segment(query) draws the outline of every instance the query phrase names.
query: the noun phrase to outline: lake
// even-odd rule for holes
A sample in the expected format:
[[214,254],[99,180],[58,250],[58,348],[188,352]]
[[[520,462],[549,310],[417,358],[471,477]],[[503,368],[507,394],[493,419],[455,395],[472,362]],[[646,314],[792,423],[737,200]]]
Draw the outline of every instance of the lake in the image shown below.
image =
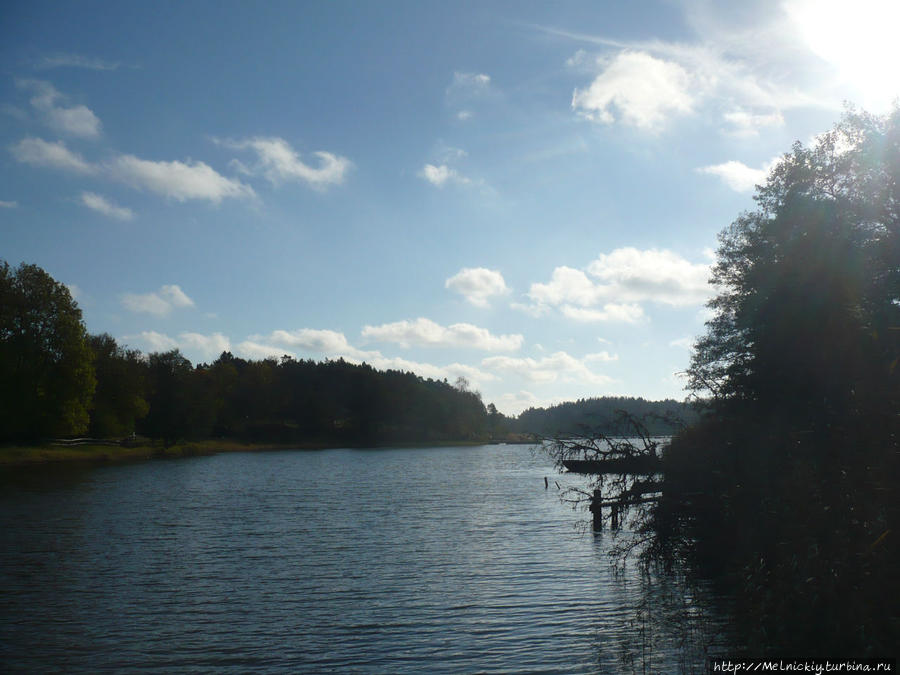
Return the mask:
[[640,575],[633,564],[620,571],[609,564],[614,535],[576,529],[590,515],[561,504],[555,481],[563,482],[546,456],[525,446],[491,445],[447,448],[256,452],[100,466],[8,470],[0,479],[0,658],[4,671],[53,672],[136,671],[166,673],[200,672],[501,673],[702,672],[705,635],[697,638],[695,623],[653,629],[654,617],[682,610],[709,620],[712,609],[673,583]]

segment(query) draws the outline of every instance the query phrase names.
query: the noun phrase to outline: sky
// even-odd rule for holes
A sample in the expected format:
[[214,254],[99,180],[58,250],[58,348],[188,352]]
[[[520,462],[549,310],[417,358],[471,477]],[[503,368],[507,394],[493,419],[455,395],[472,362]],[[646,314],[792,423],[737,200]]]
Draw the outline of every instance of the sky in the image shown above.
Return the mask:
[[146,353],[177,348],[194,363],[212,362],[224,349],[245,358],[343,359],[455,382],[459,376],[507,415],[565,400],[610,395],[682,399],[692,340],[704,332],[717,233],[753,206],[753,187],[795,140],[808,144],[838,121],[846,104],[883,114],[900,93],[900,3],[884,0],[752,2],[228,2],[49,2],[8,0],[0,5],[0,260],[37,264],[71,289],[90,333],[105,333]]

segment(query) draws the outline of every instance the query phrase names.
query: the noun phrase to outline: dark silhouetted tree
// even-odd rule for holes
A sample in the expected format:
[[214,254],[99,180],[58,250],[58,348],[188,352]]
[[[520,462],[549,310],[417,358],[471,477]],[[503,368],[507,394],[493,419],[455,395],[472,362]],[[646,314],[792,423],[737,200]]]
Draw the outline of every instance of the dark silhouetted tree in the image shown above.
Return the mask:
[[94,370],[81,313],[67,288],[37,266],[24,264],[13,270],[6,262],[0,262],[0,384],[0,438],[21,440],[34,439],[44,436],[79,435],[88,429],[91,400],[95,385]]
[[130,350],[118,345],[113,337],[105,334],[89,336],[89,344],[93,354],[97,383],[91,414],[90,433],[93,437],[106,438],[131,434],[136,428],[135,423],[147,415],[149,407],[146,397],[147,364],[138,350]]

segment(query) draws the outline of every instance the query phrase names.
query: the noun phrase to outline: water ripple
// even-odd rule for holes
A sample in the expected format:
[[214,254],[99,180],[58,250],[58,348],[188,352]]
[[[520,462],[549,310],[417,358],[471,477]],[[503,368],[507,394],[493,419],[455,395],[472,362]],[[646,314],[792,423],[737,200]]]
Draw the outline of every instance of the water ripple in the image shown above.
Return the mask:
[[560,505],[555,490],[544,490],[543,479],[554,471],[547,459],[514,445],[468,448],[235,454],[38,474],[12,473],[5,478],[0,495],[0,658],[6,671],[132,672],[547,673],[621,672],[634,643],[633,616],[641,598],[637,577],[614,577],[605,560],[610,538],[578,535],[572,524],[581,516]]

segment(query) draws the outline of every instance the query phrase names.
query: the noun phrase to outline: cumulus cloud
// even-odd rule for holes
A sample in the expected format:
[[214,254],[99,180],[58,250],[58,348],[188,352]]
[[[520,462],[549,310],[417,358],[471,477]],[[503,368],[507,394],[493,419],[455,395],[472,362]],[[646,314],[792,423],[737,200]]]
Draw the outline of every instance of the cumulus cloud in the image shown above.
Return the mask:
[[494,403],[500,411],[507,415],[518,415],[528,408],[547,407],[563,401],[561,398],[541,398],[529,391],[525,390],[518,390],[520,391],[506,393],[494,399]]
[[639,250],[632,247],[618,248],[609,254],[602,254],[588,266],[588,272],[602,282],[617,299],[631,302],[652,301],[674,306],[690,305],[705,302],[711,293],[708,281],[710,272],[708,264],[690,262],[673,252],[659,249]]
[[337,358],[341,357],[354,360],[364,360],[378,354],[375,352],[366,352],[351,346],[343,333],[325,329],[313,329],[305,328],[292,331],[282,330],[275,330],[268,337],[258,336],[251,336],[251,340],[262,340],[282,346]]
[[240,198],[253,197],[255,193],[251,187],[233,179],[223,176],[203,162],[157,161],[144,160],[132,155],[120,155],[108,164],[107,168],[110,176],[136,188],[148,190],[179,202],[183,202],[192,199],[205,199],[217,204],[226,198]]
[[238,344],[236,347],[237,354],[247,359],[259,360],[272,358],[279,359],[283,356],[288,356],[292,358],[296,358],[296,354],[278,346],[264,344],[253,340],[247,340]]
[[490,297],[508,294],[510,290],[507,286],[500,271],[483,268],[463,268],[454,276],[446,280],[445,287],[463,295],[467,301],[478,307],[488,307]]
[[539,305],[553,305],[572,304],[580,306],[591,306],[598,302],[605,296],[606,290],[595,285],[583,271],[566,266],[561,266],[554,269],[551,275],[551,279],[547,284],[537,283],[532,284],[528,296]]
[[452,168],[445,164],[437,166],[432,164],[425,164],[418,175],[433,185],[441,187],[449,183],[464,185],[471,183],[471,180]]
[[121,207],[116,205],[101,195],[91,192],[82,192],[80,200],[83,205],[108,217],[120,220],[131,220],[134,216],[134,212],[130,209],[126,207]]
[[692,263],[671,251],[655,249],[643,250],[626,247],[599,256],[584,270],[563,266],[555,268],[548,283],[532,283],[528,294],[531,304],[514,304],[513,307],[537,315],[555,307],[567,318],[584,322],[613,321],[631,323],[642,320],[646,315],[640,303],[649,302],[674,306],[701,304],[708,299],[711,289],[707,281],[710,272],[708,263]]
[[697,172],[716,176],[733,190],[739,192],[752,192],[756,185],[765,184],[768,175],[778,158],[776,158],[758,169],[754,169],[741,162],[733,160],[720,164],[697,168]]
[[670,114],[691,112],[695,100],[690,92],[691,78],[687,71],[677,63],[660,59],[641,51],[623,51],[613,58],[587,88],[575,90],[572,99],[572,108],[589,119],[608,124],[615,121],[615,110],[625,123],[648,130],[658,129]]
[[[860,54],[842,34],[845,25],[837,16],[846,18],[847,12],[839,9],[840,4],[803,2],[809,10],[801,14],[815,18],[798,27],[794,0],[779,3],[779,11],[751,12],[730,3],[682,3],[686,22],[700,38],[694,41],[669,42],[658,39],[626,41],[545,27],[540,30],[575,41],[595,45],[601,54],[589,54],[581,48],[566,64],[580,72],[591,72],[593,81],[575,90],[571,103],[576,113],[602,123],[620,122],[655,132],[674,116],[706,112],[724,116],[728,132],[752,137],[762,128],[782,125],[785,110],[807,107],[838,109],[841,101],[853,96],[841,81],[838,71],[829,69],[797,34],[808,32],[825,35],[824,24],[831,24],[835,34],[823,42],[856,55]],[[892,59],[870,59],[854,81],[872,80],[879,70],[884,73]],[[890,39],[873,41],[886,50],[897,50]],[[857,12],[855,16],[872,17],[873,13]]]
[[516,375],[530,381],[540,383],[549,383],[557,381],[587,383],[598,385],[607,385],[615,381],[608,376],[593,372],[588,366],[585,359],[578,359],[563,351],[559,351],[540,359],[499,356],[489,357],[482,360],[481,365],[488,370]]
[[317,151],[313,153],[318,162],[318,166],[307,164],[286,140],[276,137],[257,137],[240,141],[223,140],[218,143],[233,149],[251,149],[257,154],[257,163],[252,167],[243,169],[251,174],[262,174],[275,186],[287,182],[302,182],[315,189],[323,190],[333,185],[342,184],[353,165],[349,159],[326,151]]
[[143,331],[137,335],[129,336],[125,336],[125,340],[135,340],[147,346],[150,351],[159,352],[163,352],[178,348],[179,346],[176,340],[164,334],[153,331]]
[[17,80],[18,86],[33,91],[31,103],[48,125],[61,132],[76,136],[88,138],[95,138],[100,135],[101,125],[100,121],[90,109],[83,105],[68,106],[65,102],[66,98],[48,82],[37,80]]
[[496,380],[496,376],[470,365],[455,363],[443,366],[400,358],[384,356],[381,352],[373,350],[369,351],[359,349],[350,345],[343,333],[329,330],[311,329],[300,329],[295,331],[277,330],[267,336],[253,335],[237,345],[237,352],[247,358],[280,358],[283,354],[297,359],[297,353],[313,353],[319,356],[335,359],[340,358],[352,363],[367,363],[378,370],[395,370],[414,373],[425,378],[454,380],[460,376],[465,377],[476,387],[485,382]]
[[201,353],[206,359],[211,359],[221,354],[222,352],[231,350],[231,344],[229,339],[221,333],[217,332],[209,335],[191,332],[184,332],[179,335],[179,347],[184,350],[189,350]]
[[459,323],[445,327],[425,318],[419,318],[414,321],[400,321],[379,326],[365,326],[362,332],[364,338],[385,342],[397,343],[402,346],[459,347],[473,348],[488,351],[513,351],[520,348],[524,340],[523,336],[518,334],[495,336],[486,329],[466,323]]
[[128,309],[135,312],[152,314],[158,316],[167,316],[174,308],[185,308],[194,306],[193,300],[184,293],[178,285],[164,285],[158,291],[144,294],[137,294],[127,293],[122,296],[122,303]]
[[366,360],[372,367],[382,370],[394,370],[404,372],[412,372],[422,377],[438,380],[446,379],[452,382],[459,377],[463,377],[468,380],[471,386],[477,389],[484,383],[499,379],[492,374],[472,366],[458,363],[454,363],[444,366],[440,366],[428,363],[418,362],[400,358],[392,358],[384,357],[379,354]]
[[88,163],[78,154],[68,149],[62,141],[49,142],[39,138],[27,137],[12,147],[11,151],[14,157],[20,162],[39,167],[52,168],[84,174],[91,174],[96,172],[96,167]]
[[133,341],[145,347],[148,351],[161,352],[178,349],[189,354],[190,358],[198,358],[211,360],[218,356],[224,351],[231,351],[230,340],[220,332],[207,335],[191,332],[180,333],[177,339],[155,331],[144,331],[136,335],[124,336],[126,340]]

